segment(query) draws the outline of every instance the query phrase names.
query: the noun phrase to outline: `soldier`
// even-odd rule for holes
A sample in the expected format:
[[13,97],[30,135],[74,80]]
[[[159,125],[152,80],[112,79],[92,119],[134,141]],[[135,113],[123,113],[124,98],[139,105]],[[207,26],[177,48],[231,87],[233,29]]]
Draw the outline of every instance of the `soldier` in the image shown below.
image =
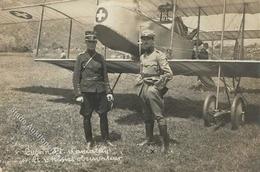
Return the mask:
[[64,49],[61,50],[60,58],[62,59],[66,59],[66,52],[65,54]]
[[169,143],[169,139],[167,131],[167,125],[166,120],[163,114],[163,108],[164,104],[163,100],[163,96],[167,91],[166,83],[172,79],[173,74],[166,59],[166,55],[160,51],[154,48],[154,41],[155,33],[150,30],[144,30],[141,35],[141,42],[143,53],[140,58],[140,75],[139,80],[137,84],[138,91],[138,95],[141,99],[143,104],[144,120],[145,126],[146,138],[143,142],[139,144],[140,146],[152,144],[153,140],[153,136],[154,120],[156,120],[158,124],[160,135],[160,139],[162,143],[161,151],[165,153],[168,151]]
[[[203,79],[204,81],[206,78],[206,80],[210,80],[211,84],[212,82],[214,86],[214,80],[213,82],[212,78],[203,76],[198,76],[197,81],[193,86],[190,87],[193,88],[197,90],[203,91],[203,87],[207,87],[207,85],[204,85],[207,84],[206,82],[205,84],[205,80],[204,83],[203,85]],[[207,49],[208,51],[208,45],[209,47],[208,43],[203,43],[203,45],[201,41],[201,44],[202,46],[198,54],[198,59],[204,60],[208,60],[209,58],[208,53]],[[209,87],[211,87],[210,84]]]
[[99,114],[100,120],[100,127],[101,135],[103,142],[107,145],[113,145],[108,141],[109,137],[109,133],[107,113],[110,109],[109,105],[109,101],[113,101],[112,91],[110,87],[108,77],[106,64],[103,58],[103,56],[95,51],[97,41],[95,33],[90,31],[85,31],[85,41],[87,46],[87,50],[83,53],[78,56],[75,64],[73,78],[73,84],[76,97],[76,101],[81,102],[81,106],[80,113],[84,118],[83,122],[85,135],[87,143],[87,147],[90,148],[93,146],[92,130],[91,123],[91,117],[94,110]]
[[205,59],[205,60],[209,59],[208,54],[208,50],[207,52],[208,47],[208,43],[203,43],[203,46],[199,52],[198,57],[200,59]]

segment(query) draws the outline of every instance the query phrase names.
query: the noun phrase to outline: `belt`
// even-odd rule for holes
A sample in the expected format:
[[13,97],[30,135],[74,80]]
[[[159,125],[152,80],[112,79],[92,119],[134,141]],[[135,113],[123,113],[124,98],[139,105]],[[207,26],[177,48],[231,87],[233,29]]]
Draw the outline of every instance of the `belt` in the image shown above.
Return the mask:
[[161,74],[147,74],[141,73],[142,78],[151,77],[161,76],[159,75]]

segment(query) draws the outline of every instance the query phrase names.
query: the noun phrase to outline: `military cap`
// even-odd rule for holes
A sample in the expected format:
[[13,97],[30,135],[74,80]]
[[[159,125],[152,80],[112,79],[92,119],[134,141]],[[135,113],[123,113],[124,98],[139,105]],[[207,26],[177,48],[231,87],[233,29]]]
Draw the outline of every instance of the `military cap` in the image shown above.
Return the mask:
[[209,47],[208,43],[203,43],[203,47],[208,48]]
[[143,30],[141,34],[141,38],[144,37],[154,38],[155,36],[155,32],[151,30]]
[[96,34],[95,32],[91,31],[86,31],[85,34],[85,41],[97,41]]

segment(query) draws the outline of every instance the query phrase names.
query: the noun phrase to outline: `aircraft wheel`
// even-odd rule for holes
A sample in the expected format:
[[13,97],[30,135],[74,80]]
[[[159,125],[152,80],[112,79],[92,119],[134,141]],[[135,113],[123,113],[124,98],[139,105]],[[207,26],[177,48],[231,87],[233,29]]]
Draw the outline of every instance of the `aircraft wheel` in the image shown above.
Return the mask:
[[204,102],[203,111],[204,126],[205,125],[207,127],[211,126],[211,123],[212,125],[214,119],[213,118],[214,112],[215,114],[216,104],[216,96],[212,94],[211,94],[207,96]]
[[238,129],[240,125],[243,125],[245,121],[246,104],[245,103],[242,97],[238,95],[234,98],[231,108],[231,119],[232,129]]

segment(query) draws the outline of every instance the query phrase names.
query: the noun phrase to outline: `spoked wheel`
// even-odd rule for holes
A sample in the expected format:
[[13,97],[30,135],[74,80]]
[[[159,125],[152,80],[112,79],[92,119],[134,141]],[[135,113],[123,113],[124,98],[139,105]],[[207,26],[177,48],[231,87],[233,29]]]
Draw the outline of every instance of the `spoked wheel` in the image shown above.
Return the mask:
[[232,129],[238,129],[240,125],[243,125],[245,121],[246,105],[243,99],[240,95],[238,95],[234,98],[231,108],[231,119]]
[[211,94],[207,96],[204,102],[203,111],[204,126],[205,125],[207,127],[211,126],[211,125],[214,121],[213,115],[214,115],[216,108],[216,96],[212,94]]

